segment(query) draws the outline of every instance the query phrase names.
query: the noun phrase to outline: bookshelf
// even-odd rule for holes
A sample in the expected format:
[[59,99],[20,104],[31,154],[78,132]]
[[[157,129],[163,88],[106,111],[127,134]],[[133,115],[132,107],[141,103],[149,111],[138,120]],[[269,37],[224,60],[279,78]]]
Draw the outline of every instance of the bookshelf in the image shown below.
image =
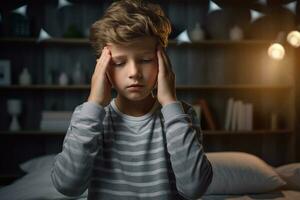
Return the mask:
[[[294,94],[294,84],[289,82],[287,83],[277,84],[272,84],[266,83],[262,84],[250,83],[240,83],[236,84],[230,83],[204,84],[177,84],[176,91],[181,96],[187,93],[195,99],[200,94],[211,96],[219,94],[225,94],[225,96],[229,98],[228,94],[247,95],[252,93],[256,95],[258,94],[262,95],[266,94],[278,96],[287,94],[291,96]],[[52,93],[53,96],[57,92],[64,93],[87,94],[90,86],[88,84],[84,85],[71,85],[63,86],[43,84],[35,84],[28,86],[21,86],[17,84],[15,84],[8,86],[0,86],[0,92],[7,96],[7,98],[17,92],[20,92],[26,96],[26,94],[34,96],[41,94]],[[255,46],[266,46],[270,41],[243,41],[239,42],[221,41],[216,40],[214,41],[207,41],[177,45],[175,41],[171,40],[170,43],[170,48],[181,49],[183,48],[188,49],[199,49],[208,47],[210,48],[219,47],[228,48],[236,46],[242,47]],[[13,43],[17,45],[24,45],[24,43],[30,43],[34,48],[47,49],[47,46],[44,46],[39,43],[36,43],[35,39],[31,38],[28,39],[24,38],[4,38],[0,39],[0,44],[7,45]],[[76,46],[79,44],[88,47],[88,41],[85,39],[64,39],[60,38],[58,39],[53,39],[41,42],[44,43],[50,43],[54,45],[59,45],[55,48],[66,45],[69,47]],[[273,131],[269,130],[264,127],[246,133],[248,135],[268,134],[287,133],[292,134],[294,131],[292,125],[291,126],[283,128],[277,131]],[[205,135],[233,135],[237,134],[240,135],[245,134],[242,132],[233,132],[223,131],[220,126],[218,131],[203,130]],[[25,131],[16,135],[26,135],[43,134],[42,132],[34,131],[34,134]],[[293,101],[292,97],[289,97],[288,102],[292,107]],[[191,99],[187,99],[190,103]],[[47,136],[52,135],[47,133]],[[292,119],[294,117],[288,116]],[[225,106],[223,101],[223,107]],[[288,114],[292,116],[292,113]]]
[[[287,56],[282,62],[276,62],[269,59],[266,54],[266,50],[272,42],[271,38],[267,39],[251,37],[240,41],[231,41],[227,39],[215,39],[211,38],[198,42],[178,44],[173,37],[169,42],[168,51],[176,76],[176,83],[177,97],[192,104],[200,98],[206,99],[218,126],[216,130],[203,130],[205,151],[244,151],[258,155],[274,166],[297,160],[296,152],[300,152],[296,144],[300,129],[297,121],[298,111],[297,99],[299,95],[297,69],[300,63],[297,59],[298,51],[286,45],[287,51]],[[86,100],[90,87],[88,81],[94,69],[95,63],[95,58],[87,38],[62,38],[62,32],[67,29],[68,20],[73,22],[70,17],[74,14],[71,7],[60,13],[61,21],[56,21],[54,2],[34,6],[41,7],[40,19],[34,18],[38,23],[42,22],[47,25],[48,31],[54,38],[38,42],[36,35],[28,37],[13,37],[6,35],[0,38],[0,59],[7,59],[11,61],[12,77],[12,84],[8,86],[0,86],[0,110],[5,112],[0,112],[0,146],[1,156],[7,159],[14,158],[7,166],[0,166],[0,171],[4,168],[16,169],[16,165],[27,158],[48,153],[57,153],[61,148],[64,132],[44,132],[39,130],[41,111],[52,108],[71,111],[79,104]],[[254,104],[254,126],[252,131],[225,131],[223,126],[227,101],[231,97]],[[207,19],[201,12],[206,12],[203,8],[205,3],[193,0],[185,1],[165,1],[162,6],[167,9],[167,13],[176,27],[185,26],[192,28],[196,18],[203,22]],[[73,65],[79,60],[83,66],[87,79],[86,84],[61,86],[47,83],[47,73],[53,68],[65,71],[70,74]],[[76,18],[82,25],[83,32],[100,14],[95,0],[89,2],[78,2]],[[15,132],[7,131],[11,119],[7,113],[6,101],[11,98],[20,98],[24,104],[22,114],[20,118],[23,130]],[[33,84],[29,86],[18,86],[18,77],[23,67],[28,67],[33,79]],[[279,127],[276,131],[269,128],[270,112],[277,112],[279,117]],[[179,7],[183,14],[184,18],[178,19],[174,14]],[[6,150],[11,147],[16,148],[10,152]],[[201,11],[197,10],[197,5]]]

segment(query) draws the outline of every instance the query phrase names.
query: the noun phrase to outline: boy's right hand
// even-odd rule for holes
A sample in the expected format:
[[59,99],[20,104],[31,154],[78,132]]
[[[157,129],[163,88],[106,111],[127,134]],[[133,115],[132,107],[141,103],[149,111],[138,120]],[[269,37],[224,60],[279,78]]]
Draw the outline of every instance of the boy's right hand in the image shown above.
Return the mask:
[[106,47],[103,48],[100,58],[97,61],[91,82],[91,87],[90,94],[88,100],[89,102],[93,102],[98,104],[104,107],[110,103],[111,99],[111,89],[112,85],[109,79],[108,74],[108,68],[110,65],[111,55],[110,50]]

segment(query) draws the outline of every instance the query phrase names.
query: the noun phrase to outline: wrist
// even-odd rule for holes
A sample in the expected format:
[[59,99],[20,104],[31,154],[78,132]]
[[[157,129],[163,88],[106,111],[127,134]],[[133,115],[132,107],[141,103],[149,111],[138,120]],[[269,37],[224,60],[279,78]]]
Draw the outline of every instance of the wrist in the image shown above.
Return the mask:
[[161,103],[162,106],[165,106],[169,104],[177,102],[177,99],[176,98],[172,98],[172,99],[167,100]]
[[89,96],[88,100],[86,101],[94,103],[103,107],[104,107],[109,103],[106,103],[98,99],[93,97],[94,96]]

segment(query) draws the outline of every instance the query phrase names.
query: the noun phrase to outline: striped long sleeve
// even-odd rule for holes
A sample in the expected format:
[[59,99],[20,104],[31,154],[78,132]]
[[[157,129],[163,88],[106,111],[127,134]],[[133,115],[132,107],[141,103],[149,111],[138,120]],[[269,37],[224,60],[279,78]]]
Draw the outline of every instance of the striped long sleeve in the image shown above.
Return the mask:
[[92,171],[95,158],[99,150],[101,141],[101,137],[103,130],[102,122],[105,115],[105,111],[104,108],[95,104],[90,102],[87,102],[79,106],[74,111],[70,125],[63,143],[63,149],[61,153],[56,156],[56,160],[51,175],[52,181],[57,190],[63,194],[69,196],[77,196],[83,193],[87,189]]
[[88,188],[88,200],[106,199],[129,200],[136,199],[177,200],[182,198],[193,199],[203,194],[211,180],[212,173],[210,164],[203,151],[202,145],[197,136],[200,130],[191,106],[188,113],[184,113],[180,102],[167,105],[162,108],[155,104],[149,113],[139,117],[129,116],[120,112],[113,101],[105,108],[89,102],[84,103],[76,108],[73,114],[70,125],[64,140],[62,152],[58,154],[51,175],[54,186],[63,194],[70,196],[78,196]]
[[204,194],[212,179],[212,168],[210,163],[204,153],[200,133],[200,127],[199,120],[196,120],[196,114],[190,105],[188,109],[185,113],[181,102],[176,102],[167,105],[162,108],[162,113],[165,120],[164,124],[165,124],[167,143],[167,149],[170,155],[171,164],[175,175],[178,192],[187,199],[195,199]]

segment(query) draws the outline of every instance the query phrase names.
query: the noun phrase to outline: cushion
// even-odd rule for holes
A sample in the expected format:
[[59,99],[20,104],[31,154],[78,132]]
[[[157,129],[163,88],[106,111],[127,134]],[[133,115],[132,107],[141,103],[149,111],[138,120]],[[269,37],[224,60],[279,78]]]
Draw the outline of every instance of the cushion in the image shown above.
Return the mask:
[[213,171],[213,178],[211,183],[206,192],[206,195],[211,194],[238,194],[261,193],[268,192],[276,189],[286,184],[275,171],[272,167],[265,162],[259,158],[253,155],[247,153],[239,152],[218,152],[214,153],[207,153],[207,156],[212,165]]
[[53,166],[55,157],[57,155],[51,154],[47,155],[46,155],[34,158],[24,162],[20,164],[20,168],[25,172],[30,173],[35,171],[39,169],[44,167],[51,168]]
[[287,189],[296,190],[300,190],[300,163],[292,163],[290,164],[284,165],[276,168],[276,172],[280,175],[283,180],[287,182],[287,185],[284,187]]
[[[11,184],[7,186],[0,188],[0,194],[1,200],[42,200],[40,199],[46,200],[61,199],[59,200],[66,199],[73,199],[75,198],[70,198],[58,192],[52,183],[51,176],[51,169],[46,167],[38,169],[33,172],[29,173]],[[79,198],[83,198],[87,196],[87,192],[86,192]]]

